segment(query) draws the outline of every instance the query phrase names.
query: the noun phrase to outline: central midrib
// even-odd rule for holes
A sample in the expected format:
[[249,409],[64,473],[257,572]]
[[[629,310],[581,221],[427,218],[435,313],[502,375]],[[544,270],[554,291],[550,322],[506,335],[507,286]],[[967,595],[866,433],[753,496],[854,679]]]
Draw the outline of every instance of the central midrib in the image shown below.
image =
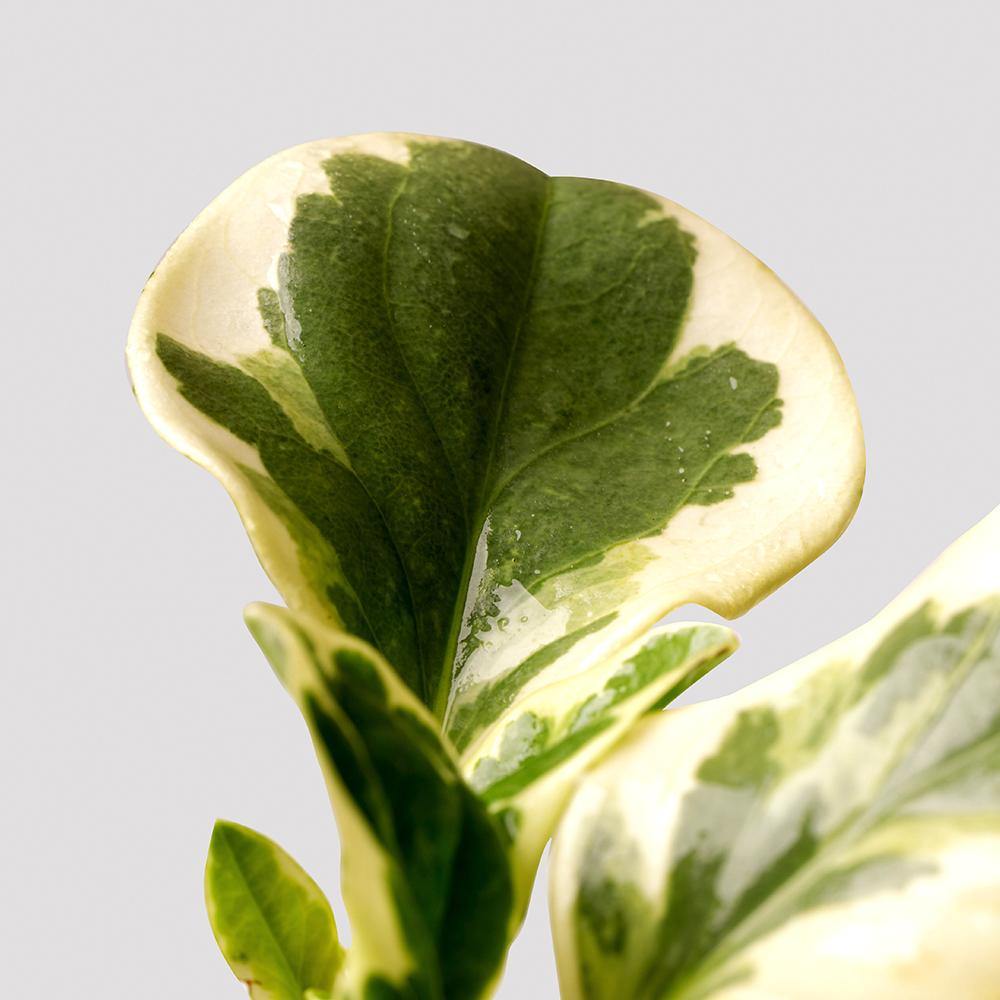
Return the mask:
[[521,310],[511,343],[490,432],[487,457],[472,514],[468,523],[470,529],[466,544],[465,558],[454,600],[448,636],[438,677],[436,690],[430,708],[443,727],[450,700],[457,648],[478,543],[484,528],[489,509],[487,500],[495,462],[498,437],[507,406],[508,389],[522,331],[526,322],[535,288],[539,260],[551,202],[552,178],[546,175],[544,193]]
[[[394,216],[397,204],[405,191],[411,174],[407,169],[388,203],[386,229],[382,255],[381,289],[386,312],[387,328],[417,401],[431,430],[437,439],[445,462],[451,476],[456,496],[460,495],[459,480],[440,431],[436,425],[408,362],[396,330],[393,310],[389,289],[389,253],[394,225]],[[429,693],[427,654],[427,644],[422,633],[421,616],[418,612],[412,581],[402,552],[393,539],[400,561],[413,614],[421,681],[423,700],[427,704]],[[465,504],[460,507],[465,517]]]

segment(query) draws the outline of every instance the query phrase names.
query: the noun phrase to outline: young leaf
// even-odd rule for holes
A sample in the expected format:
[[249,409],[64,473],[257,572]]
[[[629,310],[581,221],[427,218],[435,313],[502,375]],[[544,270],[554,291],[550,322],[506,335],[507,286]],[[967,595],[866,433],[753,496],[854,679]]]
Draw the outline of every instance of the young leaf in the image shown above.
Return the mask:
[[815,320],[766,268],[724,235],[675,203],[612,182],[548,177],[513,157],[474,144],[395,133],[309,143],[275,156],[246,174],[215,201],[169,250],[142,295],[130,335],[129,364],[139,401],[160,433],[220,478],[239,508],[262,562],[291,608],[340,626],[375,646],[456,743],[468,746],[522,714],[519,699],[603,664],[677,604],[696,601],[729,616],[741,613],[834,541],[856,506],[863,473],[862,441],[851,390],[835,350]]
[[568,998],[723,998],[733,1000],[779,996],[913,998],[994,997],[1000,971],[996,942],[1000,937],[1000,510],[963,537],[908,590],[869,624],[831,646],[729,697],[648,718],[584,780],[559,826],[552,866],[551,905],[563,995]]
[[300,1000],[306,990],[330,991],[343,958],[337,935],[333,914],[320,889],[286,852],[261,834],[233,823],[220,821],[214,827],[205,874],[205,889],[209,918],[219,947],[235,975],[248,985],[252,1000]]
[[668,703],[735,650],[737,637],[728,629],[714,625],[673,625],[661,627],[584,673],[542,689],[518,701],[518,711],[490,729],[464,753],[459,763],[473,789],[494,814],[502,817],[512,839],[519,914],[526,908],[538,861],[577,777],[621,738],[635,720],[655,706]]

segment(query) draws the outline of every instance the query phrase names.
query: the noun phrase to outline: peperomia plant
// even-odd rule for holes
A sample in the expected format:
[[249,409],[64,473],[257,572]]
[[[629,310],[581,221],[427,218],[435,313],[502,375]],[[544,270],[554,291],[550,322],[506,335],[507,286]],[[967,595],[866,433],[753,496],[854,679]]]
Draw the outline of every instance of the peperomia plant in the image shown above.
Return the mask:
[[[342,894],[351,920],[351,948],[342,950],[327,900],[297,864],[264,836],[229,822],[216,826],[205,876],[210,920],[224,955],[255,998],[472,998],[490,995],[524,912],[539,858],[577,782],[641,720],[641,735],[583,782],[582,797],[605,775],[629,772],[647,739],[653,747],[642,782],[698,766],[702,748],[663,707],[735,649],[733,633],[710,623],[650,627],[676,606],[696,602],[729,618],[741,614],[833,543],[853,513],[863,480],[863,445],[853,395],[837,353],[817,322],[771,272],[726,236],[673,202],[612,182],[547,176],[513,157],[475,144],[399,134],[378,134],[303,145],[264,161],[217,198],[168,251],[143,292],[129,338],[129,364],[139,402],[162,436],[216,475],[233,497],[262,563],[288,605],[248,608],[248,625],[306,720],[330,792],[343,846]],[[730,911],[711,909],[705,873],[667,914],[644,869],[613,870],[619,856],[632,859],[643,807],[625,798],[620,822],[580,823],[580,798],[568,818],[556,879],[563,976],[570,995],[603,996],[626,980],[635,995],[667,996],[730,945]],[[741,774],[760,751],[754,715],[718,752]],[[664,948],[683,954],[679,971],[641,973]],[[722,814],[707,821],[719,838],[736,835]],[[599,858],[589,882],[576,857]],[[661,830],[643,849],[666,851]]]

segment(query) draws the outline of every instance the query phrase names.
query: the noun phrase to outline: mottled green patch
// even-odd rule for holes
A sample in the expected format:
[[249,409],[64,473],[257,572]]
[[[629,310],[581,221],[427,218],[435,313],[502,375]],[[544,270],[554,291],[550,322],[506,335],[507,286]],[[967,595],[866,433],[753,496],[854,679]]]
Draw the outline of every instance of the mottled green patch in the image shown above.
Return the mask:
[[769,754],[779,738],[779,724],[775,711],[765,706],[746,710],[738,715],[735,725],[727,732],[719,749],[714,756],[705,759],[698,769],[697,776],[701,781],[737,788],[745,786],[757,789],[764,787],[779,773],[779,769]]
[[258,290],[257,303],[263,324],[274,346],[284,349],[288,348],[285,320],[277,292],[270,288],[262,288]]
[[268,349],[243,357],[240,361],[240,368],[257,381],[283,410],[295,427],[299,435],[315,449],[332,453],[342,464],[348,464],[346,455],[340,443],[332,434],[309,386],[303,377],[300,367],[288,352]]
[[634,976],[636,956],[641,956],[649,948],[656,923],[656,908],[639,886],[638,867],[641,855],[638,845],[627,835],[625,820],[611,807],[597,817],[583,848],[579,887],[574,903],[574,915],[580,973],[584,996],[632,996],[637,986]]
[[869,688],[880,681],[892,668],[908,648],[920,640],[934,634],[938,629],[931,604],[927,602],[891,629],[867,658],[855,689],[855,697],[859,697]]
[[446,731],[458,751],[464,751],[478,734],[502,715],[525,685],[584,638],[602,629],[614,619],[615,615],[611,614],[590,623],[544,646],[498,680],[486,684],[476,690],[474,696],[464,693],[458,697],[457,706],[451,714],[451,722]]
[[687,667],[667,692],[653,702],[669,701],[724,658],[729,651],[703,656],[704,644],[719,641],[710,630],[686,629],[655,637],[618,668],[597,691],[553,714],[544,716],[534,711],[523,712],[505,724],[496,754],[478,758],[471,776],[471,783],[485,802],[491,803],[510,798],[570,758],[589,742],[606,731],[615,721],[618,707],[683,666]]

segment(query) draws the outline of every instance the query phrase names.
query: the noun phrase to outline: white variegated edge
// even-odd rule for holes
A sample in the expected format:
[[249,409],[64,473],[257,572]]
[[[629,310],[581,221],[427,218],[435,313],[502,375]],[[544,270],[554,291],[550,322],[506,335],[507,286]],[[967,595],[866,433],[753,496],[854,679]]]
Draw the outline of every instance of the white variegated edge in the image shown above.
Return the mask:
[[[701,762],[715,753],[735,716],[752,705],[791,703],[803,682],[831,663],[860,664],[894,626],[930,599],[943,616],[1000,592],[1000,507],[964,535],[895,600],[867,624],[830,645],[732,695],[643,719],[583,780],[557,828],[551,865],[549,903],[563,997],[582,997],[572,927],[582,834],[607,804],[618,802],[628,819],[633,839],[644,845],[661,845],[641,855],[641,879],[656,899],[668,876],[670,831]],[[980,1000],[995,998],[1000,970],[1000,837],[984,834],[959,837],[934,855],[940,871],[933,877],[915,878],[901,890],[873,894],[857,901],[824,907],[800,917],[755,943],[740,956],[756,971],[752,980],[711,994],[721,1000],[757,1000],[802,995],[803,982],[809,982],[810,997],[876,996],[885,1000],[935,1000],[944,995]]]
[[341,152],[360,151],[402,163],[408,158],[406,139],[433,141],[433,137],[390,133],[354,136],[306,143],[278,153],[243,174],[205,208],[169,248],[144,287],[129,330],[126,358],[134,390],[143,412],[161,437],[215,476],[231,496],[265,570],[290,606],[329,620],[333,609],[318,599],[302,575],[297,548],[284,525],[238,469],[241,464],[265,474],[256,450],[200,412],[183,398],[157,356],[154,343],[159,332],[221,362],[235,364],[240,358],[271,346],[257,309],[257,290],[276,286],[277,259],[287,247],[288,230],[299,195],[328,191],[328,179],[322,168],[323,161]]

